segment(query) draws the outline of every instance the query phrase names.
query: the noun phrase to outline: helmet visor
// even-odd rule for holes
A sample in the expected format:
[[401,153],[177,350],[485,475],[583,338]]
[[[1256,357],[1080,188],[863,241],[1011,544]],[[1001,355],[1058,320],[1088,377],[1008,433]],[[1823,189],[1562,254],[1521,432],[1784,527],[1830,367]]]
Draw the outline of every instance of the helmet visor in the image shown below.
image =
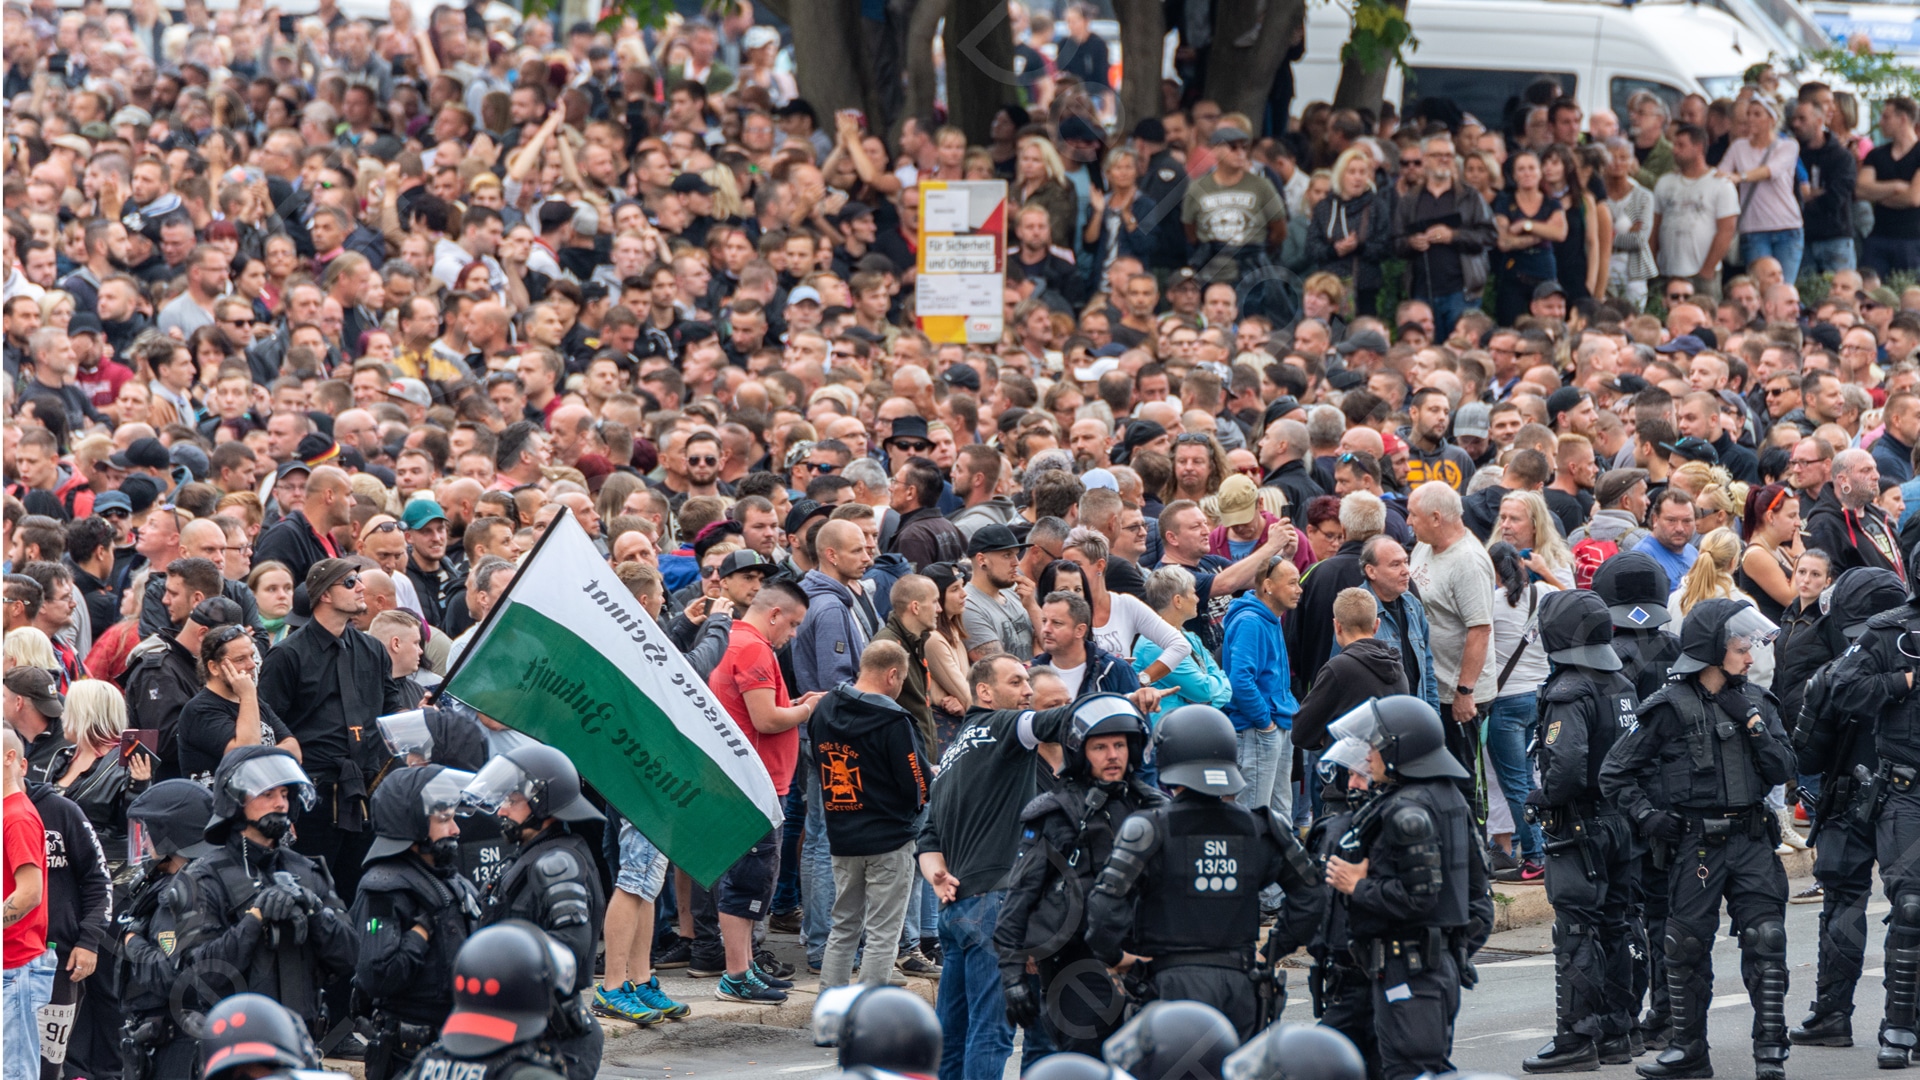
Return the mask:
[[844,1031],[847,1017],[854,1002],[867,987],[859,984],[837,986],[822,992],[817,999],[812,1019],[812,1032],[814,1045],[824,1047],[837,1047]]
[[1319,765],[1323,779],[1332,779],[1328,772],[1332,766],[1344,767],[1351,772],[1368,775],[1371,744],[1361,739],[1350,737],[1342,737],[1320,754]]
[[1160,1003],[1156,1002],[1150,1004],[1105,1041],[1101,1056],[1111,1067],[1130,1073],[1156,1052],[1156,1044],[1152,1034],[1151,1013]]
[[1073,736],[1077,744],[1082,746],[1100,724],[1117,717],[1134,721],[1134,730],[1138,730],[1140,714],[1126,698],[1116,694],[1100,694],[1087,699],[1075,708],[1072,725]]
[[464,787],[462,803],[484,813],[497,813],[514,792],[526,793],[532,782],[520,765],[505,757],[494,757]]
[[1284,1063],[1272,1060],[1270,1045],[1274,1040],[1264,1036],[1256,1036],[1255,1038],[1226,1057],[1221,1066],[1221,1080],[1255,1080],[1284,1075]]
[[578,971],[576,959],[572,952],[550,937],[546,937],[545,942],[549,955],[554,977],[553,989],[557,996],[570,996],[574,992]]
[[420,791],[423,811],[429,820],[447,816],[471,814],[472,810],[464,801],[464,792],[475,778],[474,774],[457,770],[447,769],[438,773],[424,784]]
[[1780,629],[1752,606],[1744,606],[1734,613],[1726,622],[1726,634],[1730,647],[1737,640],[1743,641],[1751,648],[1763,647],[1772,643]]
[[430,760],[433,740],[426,723],[424,710],[416,709],[377,718],[377,724],[391,753],[402,758],[415,754]]
[[[1328,736],[1337,742],[1343,740],[1354,740],[1368,747],[1379,745],[1382,735],[1378,709],[1372,699],[1361,703],[1339,718],[1328,725]],[[1363,749],[1360,762],[1363,769],[1365,764],[1365,754]]]
[[148,862],[159,858],[153,835],[146,823],[138,818],[129,818],[127,837],[127,861],[135,867],[142,867]]
[[241,802],[251,799],[277,788],[288,788],[290,797],[297,798],[303,809],[311,809],[315,800],[315,793],[311,780],[289,754],[271,754],[250,759],[241,763],[228,778],[226,784],[228,792]]

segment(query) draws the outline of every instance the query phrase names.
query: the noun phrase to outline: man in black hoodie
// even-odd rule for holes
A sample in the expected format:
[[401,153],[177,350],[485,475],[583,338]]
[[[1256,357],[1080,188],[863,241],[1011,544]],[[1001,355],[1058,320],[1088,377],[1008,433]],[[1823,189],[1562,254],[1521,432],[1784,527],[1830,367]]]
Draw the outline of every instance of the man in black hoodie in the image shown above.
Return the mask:
[[897,702],[910,665],[906,651],[897,641],[872,641],[861,654],[858,677],[831,690],[815,709],[808,723],[824,803],[835,888],[832,923],[821,969],[822,987],[847,984],[863,932],[867,943],[862,968],[864,982],[885,986],[891,975],[910,893],[915,883],[913,852],[914,823],[926,798],[929,772],[911,715]]
[[1294,743],[1304,750],[1320,750],[1327,744],[1326,726],[1370,698],[1409,693],[1406,672],[1397,646],[1376,636],[1380,623],[1376,597],[1364,587],[1350,587],[1340,590],[1331,607],[1332,634],[1342,651],[1331,657],[1320,670],[1294,717]]
[[1832,555],[1831,572],[1836,578],[1847,570],[1862,566],[1891,570],[1904,578],[1906,572],[1898,541],[1884,513],[1873,501],[1879,493],[1879,469],[1870,452],[1851,448],[1833,457],[1829,485],[1822,491],[1807,516],[1804,536],[1808,547],[1816,546]]

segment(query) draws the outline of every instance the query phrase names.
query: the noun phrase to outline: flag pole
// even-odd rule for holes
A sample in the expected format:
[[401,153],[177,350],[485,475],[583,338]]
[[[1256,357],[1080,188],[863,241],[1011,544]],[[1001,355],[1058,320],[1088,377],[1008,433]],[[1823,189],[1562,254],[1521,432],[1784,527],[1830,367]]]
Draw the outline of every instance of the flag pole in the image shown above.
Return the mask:
[[[472,643],[476,645],[483,639],[493,623],[505,606],[508,598],[549,538],[563,519],[571,519],[573,512],[563,505],[561,514],[557,514],[537,539],[532,547],[521,559],[509,583],[496,600],[486,616],[473,631]],[[475,650],[471,646],[464,650],[453,666],[443,678],[433,697],[436,703]]]

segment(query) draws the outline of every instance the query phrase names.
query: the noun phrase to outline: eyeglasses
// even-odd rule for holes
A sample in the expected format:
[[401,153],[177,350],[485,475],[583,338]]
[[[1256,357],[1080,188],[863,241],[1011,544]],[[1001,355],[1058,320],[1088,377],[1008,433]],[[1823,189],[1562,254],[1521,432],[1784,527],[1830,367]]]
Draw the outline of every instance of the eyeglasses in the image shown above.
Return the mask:
[[1817,459],[1789,459],[1787,465],[1790,470],[1813,466],[1821,462]]
[[699,456],[688,456],[686,460],[689,464],[710,465],[716,465],[718,462],[718,457],[710,455],[701,455]]
[[1144,520],[1120,526],[1121,530],[1131,532],[1147,533],[1148,528]]
[[255,325],[256,320],[250,317],[238,319],[223,319],[219,321],[229,325],[240,326],[250,326]]
[[1691,299],[1693,294],[1689,293],[1680,293],[1676,292],[1667,294],[1666,300],[1670,303],[1676,303]]

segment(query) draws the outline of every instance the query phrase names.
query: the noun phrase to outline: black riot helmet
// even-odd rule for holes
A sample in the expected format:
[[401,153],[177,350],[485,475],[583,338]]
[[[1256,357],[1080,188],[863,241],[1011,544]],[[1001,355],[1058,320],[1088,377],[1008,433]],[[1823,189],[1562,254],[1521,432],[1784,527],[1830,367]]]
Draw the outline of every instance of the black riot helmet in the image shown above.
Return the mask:
[[1127,1074],[1097,1059],[1083,1054],[1067,1052],[1058,1052],[1043,1057],[1024,1073],[1021,1080],[1129,1080]]
[[212,852],[216,846],[206,842],[204,835],[212,810],[213,796],[207,788],[191,780],[173,779],[156,783],[136,797],[128,808],[129,830],[129,861],[137,862],[179,855],[190,860]]
[[411,762],[417,764],[431,762],[470,772],[477,772],[486,764],[489,754],[484,730],[475,718],[461,711],[425,707],[377,718],[377,723],[389,751],[406,764],[415,756],[422,760]]
[[934,1010],[917,995],[898,987],[855,984],[823,991],[817,1000],[813,1015],[814,1045],[838,1047],[838,1064],[843,1070],[863,1066],[887,1072],[933,1076],[938,1072],[943,1042],[942,1030]]
[[1665,605],[1671,593],[1668,575],[1664,568],[1648,554],[1636,551],[1621,553],[1605,560],[1596,571],[1590,587],[1608,606],[1616,628],[1628,630],[1652,630],[1669,622],[1671,617]]
[[475,775],[434,764],[399,769],[389,774],[372,795],[370,802],[371,825],[375,835],[364,861],[369,862],[405,851],[418,842],[423,848],[434,843],[429,833],[432,822],[439,815],[456,813],[462,809],[463,792]]
[[250,1065],[267,1065],[290,1070],[319,1069],[322,1059],[303,1022],[285,1007],[260,993],[243,993],[224,998],[205,1015],[206,1036],[200,1041],[204,1064],[202,1074],[205,1080],[223,1080],[240,1075],[234,1070]]
[[1378,752],[1391,777],[1410,779],[1465,778],[1469,775],[1445,745],[1445,734],[1441,719],[1432,706],[1412,695],[1394,695],[1365,701],[1328,726],[1328,734],[1337,739],[1355,739]]
[[531,822],[538,822],[550,817],[568,821],[596,821],[605,819],[582,795],[579,775],[572,762],[558,750],[542,744],[530,744],[506,752],[490,760],[466,787],[465,803],[488,813],[497,813],[511,795],[517,791],[526,798],[531,808]]
[[[275,746],[250,745],[236,748],[225,755],[216,770],[212,782],[212,811],[203,836],[211,844],[224,844],[236,825],[252,824],[268,835],[284,834],[290,826],[292,817],[299,809],[311,808],[315,798],[313,783],[290,752]],[[258,822],[243,822],[244,805],[248,800],[278,787],[288,788],[290,808],[288,815],[270,814]]]
[[1349,1038],[1335,1029],[1321,1026],[1275,1024],[1229,1056],[1224,1065],[1223,1080],[1366,1080],[1367,1070],[1363,1055]]
[[1681,656],[1675,660],[1670,670],[1675,675],[1689,674],[1723,663],[1731,640],[1742,639],[1754,646],[1764,645],[1777,635],[1779,628],[1763,616],[1748,601],[1715,598],[1701,601],[1688,612],[1681,634]]
[[1140,713],[1127,698],[1118,694],[1102,693],[1085,697],[1075,704],[1072,719],[1062,742],[1065,757],[1060,775],[1077,778],[1086,775],[1088,767],[1085,755],[1085,744],[1098,736],[1125,735],[1129,746],[1129,769],[1137,769],[1142,761],[1146,735],[1146,725]]
[[1867,621],[1877,614],[1895,609],[1908,600],[1906,587],[1897,575],[1884,568],[1855,567],[1842,573],[1831,588],[1831,605],[1825,616],[1835,623],[1844,640],[1835,639],[1838,645],[1837,652],[1845,649],[1845,643],[1858,638],[1865,632]]
[[1597,593],[1589,590],[1552,591],[1539,601],[1538,621],[1542,648],[1554,663],[1608,672],[1621,670],[1623,665],[1613,647],[1614,625],[1608,605]]
[[1233,796],[1247,785],[1237,763],[1237,741],[1231,720],[1220,710],[1209,705],[1191,704],[1174,709],[1161,718],[1154,731],[1153,739],[1161,784],[1181,786],[1219,797]]
[[1108,1064],[1140,1080],[1193,1080],[1197,1075],[1222,1080],[1224,1063],[1240,1042],[1235,1027],[1219,1010],[1198,1002],[1182,1000],[1160,1000],[1149,1004],[1103,1043],[1103,1055]]
[[548,1018],[558,1001],[571,994],[576,978],[575,958],[533,923],[516,919],[504,921],[475,932],[461,947],[454,961],[454,1008],[442,1028],[440,1043],[454,1056],[471,1059],[488,1056],[508,1046],[537,1038],[547,1030]]

